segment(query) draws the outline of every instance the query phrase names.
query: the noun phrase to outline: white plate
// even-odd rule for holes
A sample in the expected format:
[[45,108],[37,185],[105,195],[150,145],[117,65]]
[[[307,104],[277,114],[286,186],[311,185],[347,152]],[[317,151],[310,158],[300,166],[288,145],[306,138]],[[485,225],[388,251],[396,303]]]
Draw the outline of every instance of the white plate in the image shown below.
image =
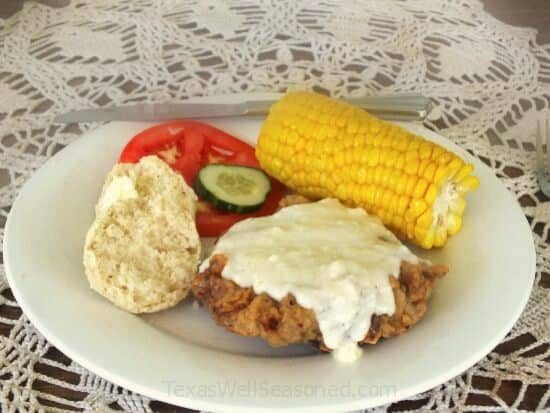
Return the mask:
[[[189,298],[172,310],[141,317],[122,312],[88,288],[81,260],[85,234],[93,219],[93,209],[105,176],[116,161],[120,150],[130,138],[149,124],[111,123],[83,136],[48,161],[28,182],[13,205],[6,227],[4,257],[10,286],[21,307],[32,322],[54,345],[77,362],[103,377],[125,387],[156,399],[190,408],[223,411],[255,412],[264,411],[316,412],[343,411],[369,407],[401,399],[426,390],[459,374],[487,354],[505,336],[519,316],[529,296],[535,270],[535,253],[531,231],[518,204],[487,167],[439,135],[412,125],[415,131],[461,154],[475,164],[482,187],[470,197],[463,230],[440,251],[420,252],[422,256],[450,266],[451,272],[437,284],[428,314],[422,322],[403,335],[367,348],[362,359],[354,365],[340,365],[329,356],[316,353],[304,345],[275,350],[258,340],[233,335],[217,327],[203,308],[195,308]],[[260,125],[259,119],[228,118],[209,122],[235,135],[254,143]]]

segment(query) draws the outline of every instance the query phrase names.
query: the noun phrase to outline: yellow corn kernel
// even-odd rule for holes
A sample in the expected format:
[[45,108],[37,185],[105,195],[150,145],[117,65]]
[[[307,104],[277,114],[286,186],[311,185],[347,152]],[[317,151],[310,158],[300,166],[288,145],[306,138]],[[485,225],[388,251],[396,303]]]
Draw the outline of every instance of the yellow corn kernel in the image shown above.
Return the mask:
[[419,151],[419,155],[420,159],[425,160],[429,160],[431,157],[433,150],[433,146],[434,146],[431,142],[425,141],[420,146]]
[[413,223],[416,221],[417,217],[414,210],[413,210],[409,207],[406,212],[404,217],[406,222],[409,223]]
[[374,176],[375,170],[372,168],[368,168],[367,166],[366,171],[366,178],[365,180],[366,184],[373,184],[374,182]]
[[389,210],[393,194],[390,190],[385,190],[382,199],[382,203],[383,207],[387,210]]
[[431,159],[435,161],[445,152],[445,149],[439,146],[434,146],[433,150],[432,151]]
[[394,150],[398,152],[400,152],[399,147],[399,145],[401,141],[401,137],[392,132],[390,135],[391,137],[391,139],[389,139],[391,143],[391,147],[393,151]]
[[361,166],[357,169],[356,179],[359,184],[364,184],[366,181],[367,174],[367,170],[365,167]]
[[370,143],[373,147],[378,148],[381,146],[382,136],[381,131],[377,131],[374,135],[371,135],[370,139]]
[[359,186],[360,190],[360,196],[359,194],[360,200],[360,204],[366,204],[368,201],[368,195],[369,191],[367,186],[365,185],[360,184]]
[[345,165],[349,165],[352,163],[353,159],[353,151],[346,150],[345,152],[344,150],[344,163]]
[[410,209],[415,217],[419,216],[428,209],[428,205],[424,199],[420,198],[413,198],[410,204]]
[[425,179],[421,178],[420,177],[414,189],[413,194],[412,193],[413,198],[423,198],[428,188],[429,184]]
[[410,176],[407,178],[407,182],[405,190],[405,194],[411,196],[413,193],[417,183],[419,179],[418,177],[413,175],[414,176]]
[[418,164],[419,162],[419,157],[417,151],[409,149],[406,153],[405,156],[406,163],[409,163],[413,161],[417,161]]
[[460,189],[464,192],[474,190],[478,188],[479,186],[479,179],[474,176],[470,175],[460,180],[459,185]]
[[[435,161],[441,165],[447,165],[451,160],[453,156],[450,152],[445,151],[445,152],[440,155]],[[436,236],[437,238],[437,233]]]
[[466,205],[466,201],[461,197],[460,197],[454,201],[450,206],[450,210],[456,215],[459,216],[459,217],[463,215]]
[[387,167],[382,166],[382,175],[380,183],[383,187],[388,188],[393,188],[391,187],[392,175],[392,169]]
[[420,177],[423,177],[427,167],[431,164],[431,160],[427,159],[422,159],[420,162],[419,167],[417,173]]
[[380,207],[382,204],[383,191],[381,187],[379,187],[375,189],[374,204],[375,206]]
[[348,194],[348,192],[346,186],[342,185],[340,185],[337,189],[337,193],[336,191],[337,197],[341,200],[347,200]]
[[387,211],[380,213],[380,216],[384,224],[385,225],[389,225],[391,222],[391,213],[390,213]]
[[420,241],[420,245],[422,248],[429,249],[433,247],[434,243],[434,235],[433,231],[428,231]]
[[428,229],[417,226],[416,226],[414,230],[414,235],[416,239],[420,239],[420,240],[424,239],[428,231]]
[[378,165],[379,160],[380,156],[380,152],[379,148],[373,148],[372,151],[369,152],[368,162],[367,166],[372,167],[374,167]]
[[424,171],[425,172],[421,175],[429,182],[431,182],[434,180],[434,176],[437,169],[437,164],[431,161]]
[[416,175],[418,172],[420,162],[418,158],[414,158],[410,160],[405,159],[405,165],[404,169],[405,173],[409,174],[410,175]]
[[417,152],[419,148],[423,141],[422,139],[413,139],[409,142],[408,151],[412,151]]
[[395,166],[394,166],[396,170],[401,171],[404,169],[405,164],[405,160],[403,156],[398,156],[398,157],[396,161]]
[[356,117],[352,117],[347,124],[347,134],[352,135],[356,133],[359,129],[359,122]]
[[400,215],[394,215],[392,219],[392,223],[393,227],[398,229],[401,230],[403,226],[404,222],[402,216]]
[[375,204],[375,192],[372,188],[368,190],[367,190],[366,194],[367,200],[367,204],[371,206],[374,206]]
[[405,137],[402,136],[398,138],[397,137],[395,145],[392,145],[392,147],[401,153],[403,153],[406,151],[410,140]]
[[406,228],[406,234],[409,239],[414,239],[414,231],[415,227],[414,223],[408,222],[407,221]]
[[432,210],[428,210],[422,214],[418,219],[417,221],[417,225],[423,228],[428,228],[432,225],[433,219],[433,215]]
[[393,169],[399,155],[398,151],[389,148],[385,158],[384,165],[385,166]]
[[405,195],[405,191],[407,186],[407,181],[408,181],[406,176],[401,174],[396,185],[395,190],[396,193]]
[[432,183],[428,188],[426,192],[425,199],[428,204],[428,205],[432,206],[439,193],[439,187],[436,185]]
[[389,206],[389,211],[394,215],[398,213],[399,202],[399,198],[400,198],[398,194],[392,193],[392,194]]
[[370,169],[374,170],[373,171],[373,176],[372,183],[377,186],[379,186],[380,183],[382,178],[382,171],[381,167],[375,167]]
[[464,163],[460,158],[456,157],[450,161],[448,165],[449,170],[450,172],[450,176],[453,177],[458,173],[464,164]]
[[405,212],[409,206],[410,198],[405,195],[401,195],[399,196],[398,207],[397,212],[399,216],[404,216]]
[[468,176],[472,173],[474,168],[472,164],[464,164],[455,177],[457,181],[460,181]]
[[343,165],[344,161],[344,153],[342,152],[337,152],[334,157],[335,164],[338,165]]
[[391,141],[393,132],[390,129],[386,128],[385,132],[384,130],[384,135],[382,140],[381,147],[384,151],[386,154],[391,148]]
[[453,235],[457,233],[461,228],[462,224],[462,217],[453,213],[450,213],[447,217],[447,230],[449,235]]
[[390,167],[386,167],[386,171],[387,175],[386,179],[383,181],[385,186],[394,190],[395,191],[396,186],[397,188],[398,181],[400,177],[398,171],[396,171],[392,168]]
[[447,240],[447,233],[444,229],[440,228],[435,232],[434,237],[434,243],[433,241],[434,246],[439,247],[444,246]]
[[447,165],[440,165],[436,171],[434,176],[434,180],[433,180],[435,184],[440,185],[444,180],[448,178],[449,174],[449,169]]

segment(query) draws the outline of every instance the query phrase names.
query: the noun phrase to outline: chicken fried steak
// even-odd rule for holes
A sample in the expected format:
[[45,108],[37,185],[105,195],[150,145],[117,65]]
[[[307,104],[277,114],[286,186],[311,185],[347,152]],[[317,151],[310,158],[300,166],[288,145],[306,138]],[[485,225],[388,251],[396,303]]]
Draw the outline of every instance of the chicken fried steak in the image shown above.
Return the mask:
[[[279,301],[264,293],[256,294],[252,288],[244,288],[220,275],[228,259],[222,255],[214,255],[210,260],[209,267],[196,276],[192,285],[192,290],[196,298],[208,308],[217,324],[232,332],[245,336],[260,337],[266,340],[273,346],[284,346],[288,344],[310,342],[324,351],[331,351],[324,344],[321,332],[314,312],[299,305],[293,295],[289,294]],[[399,278],[389,277],[395,300],[395,312],[391,315],[372,315],[370,328],[360,344],[376,344],[380,338],[387,338],[401,334],[422,319],[427,310],[429,298],[435,281],[447,273],[447,267],[440,265],[432,265],[422,262],[415,264],[401,262]]]

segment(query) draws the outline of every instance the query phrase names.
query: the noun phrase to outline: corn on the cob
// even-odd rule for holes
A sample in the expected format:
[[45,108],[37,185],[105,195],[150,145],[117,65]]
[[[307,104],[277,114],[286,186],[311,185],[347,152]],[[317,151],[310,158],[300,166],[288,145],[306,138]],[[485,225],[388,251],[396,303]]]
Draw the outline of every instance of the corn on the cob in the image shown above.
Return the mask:
[[444,245],[449,237],[460,230],[465,206],[464,194],[480,185],[478,179],[471,174],[473,166],[440,146],[415,135],[396,125],[382,121],[347,103],[309,92],[290,92],[273,106],[261,130],[256,151],[259,162],[267,172],[299,193],[312,198],[335,197],[351,206],[360,206],[381,218],[383,223],[399,235],[425,248]]

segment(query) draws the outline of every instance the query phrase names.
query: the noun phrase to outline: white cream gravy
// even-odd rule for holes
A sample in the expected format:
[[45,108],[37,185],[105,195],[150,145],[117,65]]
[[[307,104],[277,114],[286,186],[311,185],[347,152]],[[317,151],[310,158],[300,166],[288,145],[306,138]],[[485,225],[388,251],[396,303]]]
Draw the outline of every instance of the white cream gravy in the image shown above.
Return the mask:
[[[257,294],[266,293],[278,301],[288,294],[293,294],[300,305],[314,311],[326,345],[333,350],[333,354],[339,361],[350,362],[359,358],[362,352],[356,343],[364,338],[370,327],[371,317],[375,314],[393,314],[395,307],[394,297],[389,280],[390,275],[398,276],[401,260],[414,263],[419,261],[377,218],[369,215],[361,208],[346,208],[338,200],[328,199],[317,202],[291,206],[283,209],[271,216],[248,219],[237,223],[219,239],[212,254],[223,254],[229,258],[221,275],[243,287],[252,287]],[[208,260],[201,265],[201,271],[208,267]]]

